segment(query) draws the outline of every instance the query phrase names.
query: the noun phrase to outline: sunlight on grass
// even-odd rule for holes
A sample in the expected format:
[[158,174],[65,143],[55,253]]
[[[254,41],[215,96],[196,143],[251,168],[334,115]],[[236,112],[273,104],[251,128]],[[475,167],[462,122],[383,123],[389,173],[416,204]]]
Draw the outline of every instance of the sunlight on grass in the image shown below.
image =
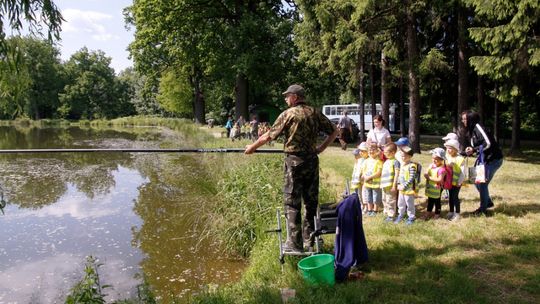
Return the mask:
[[[540,184],[540,165],[506,159],[490,186],[490,192],[494,200],[495,206],[492,217],[471,217],[467,215],[477,208],[479,203],[479,195],[474,185],[463,187],[461,193],[463,218],[455,223],[442,219],[428,222],[418,221],[411,227],[384,223],[381,216],[365,219],[364,224],[371,260],[368,267],[371,269],[367,281],[383,278],[395,280],[404,277],[408,271],[401,268],[409,269],[418,281],[433,279],[443,282],[440,288],[459,289],[460,282],[455,277],[463,279],[476,286],[469,295],[461,291],[456,294],[448,294],[449,298],[442,302],[454,302],[461,298],[463,302],[472,302],[476,298],[500,303],[515,302],[536,302],[540,295],[537,289],[529,288],[539,283],[540,250],[539,246],[540,234],[540,206],[536,201],[536,185]],[[345,163],[352,164],[352,156],[336,149],[330,149],[329,153],[321,156],[325,168],[343,168]],[[415,154],[414,159],[427,167],[430,161],[429,153]],[[351,173],[352,165],[347,170],[334,173],[344,179]],[[422,212],[425,199],[421,197],[417,201],[418,209]],[[432,291],[421,297],[425,300],[431,298],[436,299]],[[448,210],[448,205],[443,203],[443,216]],[[398,301],[398,297],[387,301]],[[378,296],[376,302],[381,300]]]

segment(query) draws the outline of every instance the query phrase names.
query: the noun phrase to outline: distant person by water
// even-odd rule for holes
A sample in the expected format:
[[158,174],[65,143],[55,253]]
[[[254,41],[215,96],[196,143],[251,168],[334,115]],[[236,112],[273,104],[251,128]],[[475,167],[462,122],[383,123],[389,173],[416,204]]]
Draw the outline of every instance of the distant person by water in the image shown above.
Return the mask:
[[225,125],[225,126],[227,133],[227,138],[231,137],[230,136],[231,131],[233,127],[234,122],[231,116],[229,116],[227,121]]
[[257,140],[259,136],[258,137],[259,122],[256,115],[253,115],[251,121],[249,122],[250,128],[250,136],[252,141],[256,141]]

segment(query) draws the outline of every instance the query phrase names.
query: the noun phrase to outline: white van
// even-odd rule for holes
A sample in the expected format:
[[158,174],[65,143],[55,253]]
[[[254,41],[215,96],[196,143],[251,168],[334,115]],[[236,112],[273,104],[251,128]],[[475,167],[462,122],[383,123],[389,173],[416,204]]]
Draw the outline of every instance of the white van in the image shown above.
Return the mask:
[[[344,104],[342,105],[326,105],[322,107],[322,113],[326,116],[331,120],[342,116],[344,111],[348,111],[348,116],[352,119],[359,125],[360,123],[360,106],[357,104]],[[396,104],[390,104],[389,109],[389,121],[386,126],[390,132],[396,132],[398,124],[396,120]],[[372,130],[372,121],[371,104],[364,104],[364,130]],[[382,109],[381,104],[377,103],[376,106],[376,112],[373,116],[378,114],[382,114]]]

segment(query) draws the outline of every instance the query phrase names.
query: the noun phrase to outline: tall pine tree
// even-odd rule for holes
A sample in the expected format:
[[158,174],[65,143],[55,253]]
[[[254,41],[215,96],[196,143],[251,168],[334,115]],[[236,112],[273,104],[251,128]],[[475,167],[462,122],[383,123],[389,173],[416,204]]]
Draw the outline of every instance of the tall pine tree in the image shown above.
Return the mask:
[[538,29],[540,24],[540,2],[536,0],[492,0],[489,6],[482,0],[465,0],[474,8],[476,15],[485,26],[481,27],[469,28],[470,36],[486,52],[480,56],[474,56],[470,58],[470,62],[479,75],[484,75],[500,84],[496,98],[503,102],[511,102],[513,111],[512,134],[510,153],[520,153],[521,105],[532,101],[527,98],[527,85],[534,76],[532,67],[540,65],[540,46]]

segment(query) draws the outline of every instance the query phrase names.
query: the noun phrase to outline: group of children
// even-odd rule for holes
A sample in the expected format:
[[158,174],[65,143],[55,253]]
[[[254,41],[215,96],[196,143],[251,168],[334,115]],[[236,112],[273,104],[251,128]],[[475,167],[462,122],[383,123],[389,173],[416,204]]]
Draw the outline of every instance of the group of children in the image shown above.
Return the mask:
[[[363,213],[374,217],[382,205],[386,222],[398,223],[405,221],[408,225],[413,224],[416,219],[415,199],[418,195],[422,166],[412,160],[414,153],[406,137],[402,137],[394,143],[390,143],[381,148],[375,143],[368,145],[364,141],[353,152],[355,160],[351,182],[351,189],[359,194]],[[448,191],[449,207],[448,219],[454,221],[460,219],[460,207],[459,192],[464,179],[464,158],[458,154],[459,150],[459,145],[456,134],[450,133],[443,138],[445,149],[439,148],[431,149],[432,160],[423,176],[426,181],[425,193],[428,199],[427,204],[427,211],[423,218],[427,220],[439,218],[441,213],[441,196],[444,191]]]
[[249,139],[255,141],[270,129],[268,122],[259,122],[254,114],[251,121],[245,121],[241,115],[235,123],[230,117],[229,120],[233,121],[231,122],[228,121],[225,127],[230,129],[230,133],[229,136],[233,142],[235,140],[245,139]]

